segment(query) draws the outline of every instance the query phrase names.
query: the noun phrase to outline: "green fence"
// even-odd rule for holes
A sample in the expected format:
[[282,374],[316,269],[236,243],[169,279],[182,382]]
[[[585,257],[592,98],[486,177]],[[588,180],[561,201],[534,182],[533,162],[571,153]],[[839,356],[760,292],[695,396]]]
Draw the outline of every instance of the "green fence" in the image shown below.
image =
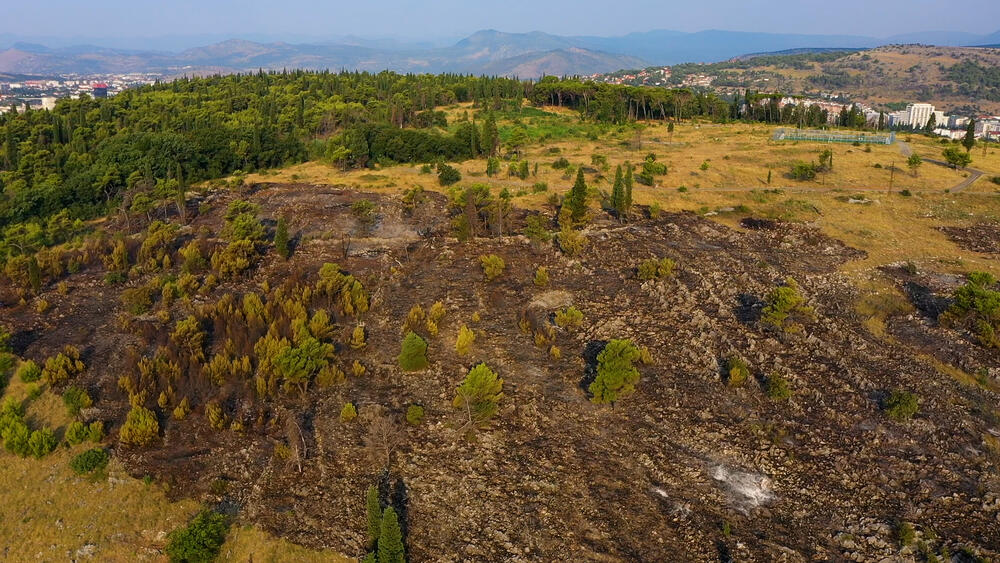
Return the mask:
[[886,134],[859,132],[793,129],[779,128],[774,132],[773,139],[777,141],[806,141],[828,143],[845,143],[876,144],[889,145],[895,142],[895,132],[890,132]]

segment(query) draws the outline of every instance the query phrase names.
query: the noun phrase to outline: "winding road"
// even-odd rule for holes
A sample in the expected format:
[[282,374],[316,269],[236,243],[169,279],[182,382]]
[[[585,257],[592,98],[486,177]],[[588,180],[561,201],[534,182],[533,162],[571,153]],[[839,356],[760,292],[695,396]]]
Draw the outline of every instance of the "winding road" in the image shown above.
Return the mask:
[[[978,170],[966,167],[964,170],[969,171],[969,176],[959,183],[954,186],[949,190],[953,193],[959,192],[967,188],[984,175],[983,171]],[[913,154],[912,147],[907,143],[902,141],[898,141],[902,155],[908,158]],[[951,168],[950,164],[944,161],[927,158],[922,158],[923,161]]]

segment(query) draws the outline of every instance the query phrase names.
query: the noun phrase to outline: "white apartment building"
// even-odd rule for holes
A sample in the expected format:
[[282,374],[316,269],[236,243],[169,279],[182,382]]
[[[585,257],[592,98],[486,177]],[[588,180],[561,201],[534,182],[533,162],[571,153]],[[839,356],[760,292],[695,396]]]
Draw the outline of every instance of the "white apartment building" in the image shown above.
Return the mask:
[[914,104],[908,104],[906,108],[907,118],[907,124],[916,129],[925,127],[934,111],[934,105],[923,103],[916,103]]

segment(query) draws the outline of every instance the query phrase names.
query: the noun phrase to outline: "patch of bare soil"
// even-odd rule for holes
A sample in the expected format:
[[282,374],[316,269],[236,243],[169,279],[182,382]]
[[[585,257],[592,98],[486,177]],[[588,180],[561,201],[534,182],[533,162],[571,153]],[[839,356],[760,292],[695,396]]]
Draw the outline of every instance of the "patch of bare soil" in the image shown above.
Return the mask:
[[[569,258],[550,246],[537,250],[524,237],[482,238],[463,244],[447,236],[449,219],[440,195],[412,215],[397,197],[301,185],[268,185],[250,195],[268,219],[287,215],[299,246],[287,263],[270,252],[257,270],[194,304],[299,278],[312,283],[321,264],[332,261],[361,280],[372,297],[370,311],[362,316],[369,342],[361,351],[342,344],[357,321],[330,309],[340,331],[336,362],[346,368],[357,358],[369,369],[341,385],[266,402],[243,399],[242,382],[203,388],[192,413],[182,422],[161,414],[162,440],[151,448],[116,450],[137,475],[149,474],[170,484],[172,492],[232,504],[244,518],[295,542],[361,556],[365,546],[364,491],[384,469],[366,446],[365,410],[381,404],[394,418],[397,445],[387,466],[406,516],[409,556],[414,561],[739,561],[880,560],[902,556],[893,529],[901,519],[912,523],[934,545],[971,549],[985,556],[1000,556],[1000,489],[996,456],[983,446],[982,435],[997,428],[997,419],[974,405],[997,404],[1000,396],[988,389],[969,389],[914,358],[915,346],[873,338],[853,310],[857,292],[835,268],[863,254],[804,226],[771,223],[741,233],[690,214],[671,214],[621,225],[599,221],[585,232],[589,244],[579,257]],[[73,276],[69,296],[50,295],[56,316],[43,318],[21,306],[15,318],[28,356],[39,356],[67,342],[86,348],[90,367],[82,382],[93,392],[101,418],[120,422],[129,405],[116,385],[122,358],[138,340],[115,323],[121,289],[102,286],[96,272]],[[582,387],[588,349],[611,338],[629,338],[652,352],[635,394],[611,406],[592,405]],[[485,361],[503,377],[505,398],[491,426],[469,438],[452,403],[454,390],[471,366]],[[798,335],[767,331],[747,312],[788,276],[796,279],[819,317]],[[428,336],[430,368],[405,374],[397,365],[403,322],[412,305],[439,301],[447,308],[438,336]],[[572,333],[551,325],[563,358],[554,359],[518,327],[521,317],[552,323],[538,308],[571,303],[585,314],[584,328]],[[890,421],[879,408],[890,390],[908,388],[921,398],[920,414],[907,424]],[[243,432],[212,430],[202,406],[211,397],[248,422]],[[671,257],[679,267],[670,279],[641,282],[634,273],[641,259]],[[748,360],[753,376],[742,388],[723,384],[721,362],[734,353]],[[305,445],[300,466],[275,454],[288,440],[288,420],[296,421]],[[769,400],[761,386],[770,373],[783,374],[794,393],[788,401]],[[228,195],[216,195],[191,227],[216,229]],[[508,264],[499,279],[486,283],[478,257],[494,252]],[[471,357],[457,357],[453,344],[462,323],[477,330]],[[361,197],[375,202],[378,216],[372,225],[360,225],[349,205]],[[959,336],[941,331],[919,346],[965,346]],[[425,407],[425,421],[417,427],[401,421],[411,403]],[[347,400],[358,406],[363,416],[352,423],[340,422],[340,410]],[[996,357],[964,347],[970,362],[998,368]],[[540,289],[531,280],[538,266],[546,265],[552,282]],[[171,315],[183,319],[187,305],[177,303]],[[224,344],[210,335],[213,352]]]

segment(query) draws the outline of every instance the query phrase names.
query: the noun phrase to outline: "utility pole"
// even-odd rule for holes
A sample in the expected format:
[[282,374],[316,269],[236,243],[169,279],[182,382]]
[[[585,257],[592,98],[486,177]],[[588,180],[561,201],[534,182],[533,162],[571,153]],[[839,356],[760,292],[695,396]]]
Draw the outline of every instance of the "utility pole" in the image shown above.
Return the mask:
[[890,173],[889,192],[891,195],[892,191],[894,176],[894,172],[895,168],[894,163],[893,161],[890,165]]

